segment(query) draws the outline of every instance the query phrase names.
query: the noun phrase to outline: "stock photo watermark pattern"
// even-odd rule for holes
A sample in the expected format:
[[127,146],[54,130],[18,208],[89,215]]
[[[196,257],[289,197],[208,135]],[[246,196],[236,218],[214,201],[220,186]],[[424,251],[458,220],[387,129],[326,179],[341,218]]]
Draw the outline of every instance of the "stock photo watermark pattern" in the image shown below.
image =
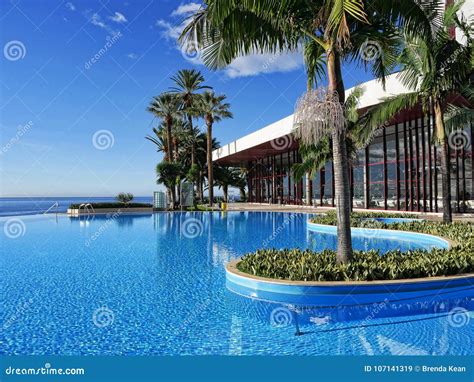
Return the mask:
[[9,218],[4,224],[3,230],[6,237],[10,239],[17,239],[24,236],[26,233],[26,225],[22,219],[18,218]]
[[17,40],[13,40],[6,43],[3,50],[5,58],[10,61],[17,61],[25,58],[26,54],[26,47],[23,42]]
[[115,315],[113,311],[109,308],[107,306],[103,306],[98,308],[93,312],[92,316],[92,320],[95,326],[99,328],[104,328],[109,326],[113,324],[115,319]]
[[107,150],[113,147],[115,143],[115,139],[114,134],[109,130],[103,129],[95,132],[92,137],[92,143],[95,148],[102,151]]
[[202,235],[204,231],[204,226],[201,220],[194,218],[186,218],[183,223],[182,225],[181,232],[183,236],[189,239],[193,239],[198,237]]

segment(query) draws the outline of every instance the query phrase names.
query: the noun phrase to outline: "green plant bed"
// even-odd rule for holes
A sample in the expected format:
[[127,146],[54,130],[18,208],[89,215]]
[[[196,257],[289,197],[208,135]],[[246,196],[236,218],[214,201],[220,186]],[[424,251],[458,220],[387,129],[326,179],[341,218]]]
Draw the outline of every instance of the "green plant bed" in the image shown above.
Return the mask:
[[[130,208],[152,208],[152,204],[144,203],[127,203],[127,204],[116,202],[106,202],[102,203],[91,203],[92,207],[95,209],[102,209],[123,208],[123,209]],[[80,205],[81,204],[71,204],[69,208],[72,209],[78,209]]]
[[[279,250],[275,249],[264,249],[245,255],[237,265],[239,271],[252,275],[269,278],[298,281],[365,281],[406,279],[474,273],[474,223],[454,223],[448,224],[424,221],[417,221],[401,223],[386,224],[379,222],[366,220],[367,214],[353,213],[351,226],[411,231],[441,236],[456,242],[450,249],[416,250],[407,252],[393,251],[380,255],[376,250],[365,252],[355,251],[352,261],[347,264],[337,264],[335,251],[327,250],[320,252],[315,252],[310,250],[288,249]],[[312,223],[335,225],[337,220],[335,213],[331,212],[326,215],[321,215],[311,219]],[[386,214],[372,214],[368,217],[388,217]]]

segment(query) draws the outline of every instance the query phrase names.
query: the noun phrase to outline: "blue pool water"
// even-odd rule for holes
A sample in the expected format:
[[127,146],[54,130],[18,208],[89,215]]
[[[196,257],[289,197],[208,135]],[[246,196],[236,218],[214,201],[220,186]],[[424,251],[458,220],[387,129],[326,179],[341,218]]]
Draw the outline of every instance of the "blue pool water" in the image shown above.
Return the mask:
[[[474,354],[474,291],[471,287],[455,295],[438,294],[424,301],[387,301],[371,306],[353,306],[351,317],[308,307],[288,306],[244,298],[226,290],[225,263],[259,247],[294,247],[319,249],[334,246],[334,235],[308,232],[306,224],[307,215],[263,212],[232,212],[227,213],[158,213],[150,215],[98,216],[89,220],[59,216],[25,216],[1,219],[1,253],[0,276],[1,293],[0,328],[0,350],[1,354],[124,355],[193,355],[197,354],[268,355],[297,354],[305,355],[368,354]],[[376,246],[382,250],[400,248],[400,242],[381,240],[377,237],[358,237],[354,243],[355,247]],[[414,248],[418,243],[403,243]],[[302,335],[294,336],[297,328]]]

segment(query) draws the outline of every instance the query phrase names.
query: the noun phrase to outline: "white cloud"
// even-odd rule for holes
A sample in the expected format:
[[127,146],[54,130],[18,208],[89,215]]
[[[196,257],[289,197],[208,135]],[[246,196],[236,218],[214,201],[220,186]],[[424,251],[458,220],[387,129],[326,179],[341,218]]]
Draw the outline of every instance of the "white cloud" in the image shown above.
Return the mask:
[[91,16],[90,20],[91,24],[92,24],[101,28],[106,29],[107,27],[107,26],[102,20],[100,15],[96,13],[95,13]]
[[297,52],[288,52],[273,54],[268,53],[264,54],[260,54],[256,53],[236,58],[225,70],[226,74],[231,78],[254,76],[262,73],[285,72],[296,70],[303,66],[303,60],[301,52],[295,51]]
[[76,9],[76,8],[73,3],[69,2],[64,5],[71,11],[75,11]]
[[172,24],[162,19],[161,19],[156,22],[156,26],[162,29],[162,35],[168,39],[177,40],[186,25],[186,23],[182,23],[177,25],[176,24]]
[[[117,30],[116,30],[106,23],[98,13],[94,13],[88,17],[91,24],[105,30],[107,32],[111,35],[114,36],[118,35],[121,33]],[[87,10],[86,12],[86,16],[88,14]]]
[[193,2],[185,4],[182,4],[176,9],[171,13],[171,16],[187,16],[193,13],[194,13],[201,8],[201,4]]
[[134,53],[131,53],[127,54],[127,57],[130,59],[134,60],[138,58],[138,55]]
[[115,12],[114,16],[109,16],[108,18],[113,21],[117,23],[123,23],[127,22],[127,21],[126,17],[122,14],[118,12]]

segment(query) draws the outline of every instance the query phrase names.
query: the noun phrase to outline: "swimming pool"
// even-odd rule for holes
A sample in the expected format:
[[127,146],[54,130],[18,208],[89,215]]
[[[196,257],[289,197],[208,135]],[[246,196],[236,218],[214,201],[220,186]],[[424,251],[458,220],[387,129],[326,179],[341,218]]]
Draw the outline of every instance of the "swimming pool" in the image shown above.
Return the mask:
[[[261,355],[299,354],[303,355],[370,354],[474,354],[474,292],[472,287],[454,295],[437,294],[436,298],[424,301],[398,301],[375,305],[336,309],[332,311],[258,301],[239,296],[226,289],[225,264],[245,253],[263,247],[294,247],[319,249],[334,246],[334,235],[309,232],[307,228],[308,215],[264,212],[231,212],[225,213],[159,213],[148,215],[121,215],[97,216],[89,220],[59,216],[1,218],[2,250],[0,276],[1,290],[0,333],[0,350],[2,354],[123,355],[196,355],[200,354]],[[400,243],[374,237],[358,237],[354,243],[355,248],[376,247],[382,250],[400,247]],[[419,243],[402,243],[414,249]],[[295,336],[296,326],[301,335]]]

